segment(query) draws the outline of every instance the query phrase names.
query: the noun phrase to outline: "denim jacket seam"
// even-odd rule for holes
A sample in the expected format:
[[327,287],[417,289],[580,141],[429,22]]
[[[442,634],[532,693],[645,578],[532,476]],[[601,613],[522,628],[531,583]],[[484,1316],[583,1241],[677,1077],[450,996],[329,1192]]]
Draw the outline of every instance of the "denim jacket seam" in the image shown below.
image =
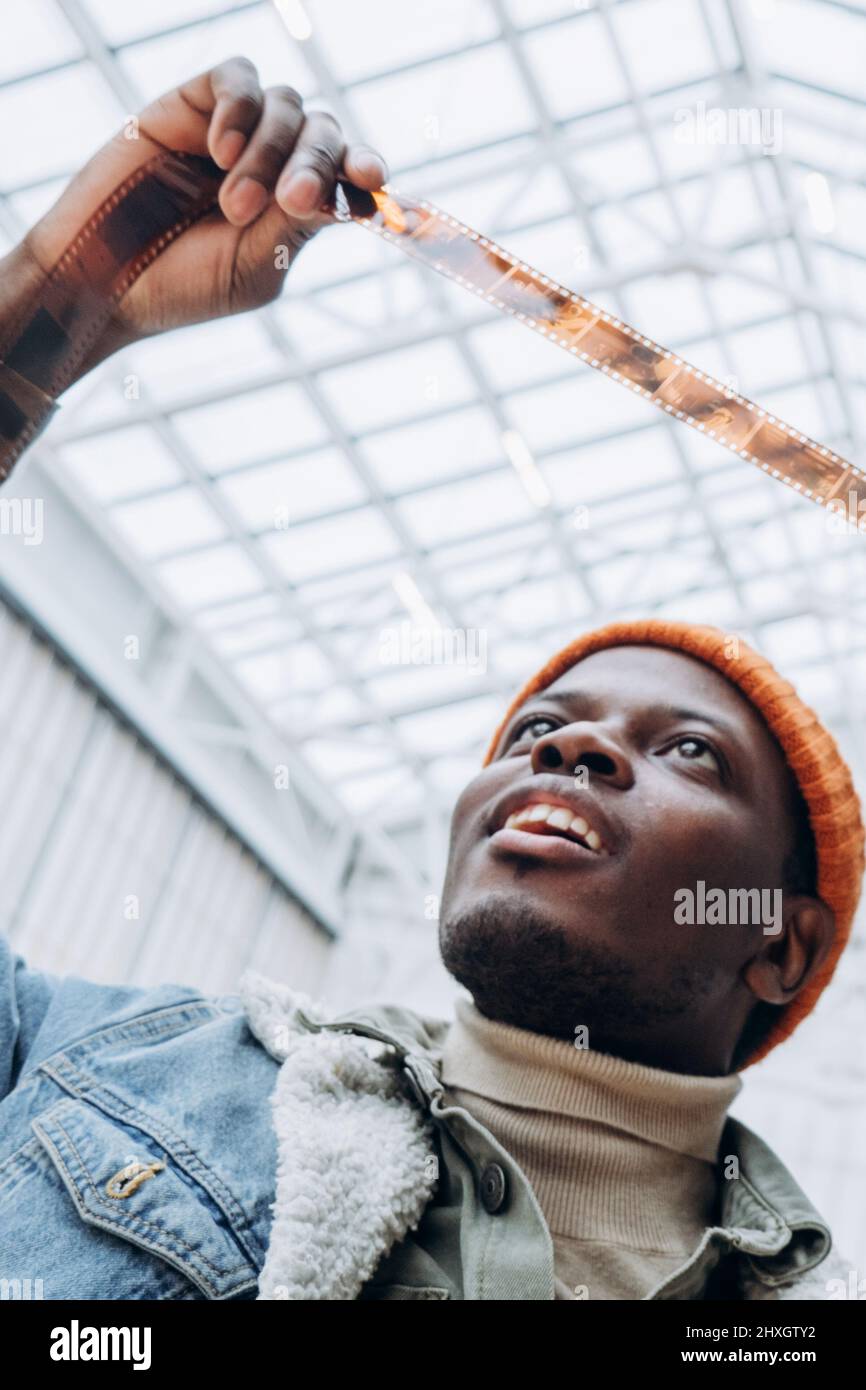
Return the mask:
[[0,1163],[0,1196],[1,1198],[6,1188],[7,1177],[13,1176],[21,1167],[24,1160],[29,1162],[42,1156],[44,1159],[44,1148],[36,1137],[31,1135],[23,1143],[4,1159]]
[[[49,1055],[22,1067],[19,1081],[31,1078],[41,1067],[59,1057],[69,1057],[79,1049],[94,1053],[116,1041],[125,1041],[140,1038],[149,1042],[175,1032],[186,1031],[218,1015],[218,1011],[208,1002],[187,1001],[187,1003],[168,1006],[97,1030],[71,1043],[64,1043]],[[153,1024],[160,1014],[169,1015],[158,1028]],[[188,1021],[176,1016],[190,1014]],[[186,1021],[187,1027],[179,1026]]]
[[[221,1270],[199,1250],[192,1246],[176,1233],[168,1232],[143,1217],[127,1212],[122,1214],[104,1200],[93,1182],[86,1163],[77,1146],[73,1137],[57,1117],[52,1121],[64,1135],[81,1166],[86,1186],[90,1192],[95,1203],[113,1218],[113,1222],[147,1237],[149,1231],[154,1233],[150,1238],[153,1245],[161,1246],[176,1254],[186,1251],[194,1260],[198,1260],[212,1272],[211,1287],[215,1293],[218,1287],[216,1280],[220,1277],[226,1278],[249,1269],[249,1264],[243,1261],[225,1270]],[[78,1185],[63,1156],[47,1134],[45,1139],[51,1146],[62,1168],[73,1188],[77,1190]],[[52,1119],[51,1112],[46,1112],[46,1119]],[[173,1242],[182,1249],[172,1249]]]
[[[198,1182],[224,1212],[231,1225],[233,1235],[243,1246],[248,1259],[254,1265],[263,1253],[245,1212],[217,1174],[204,1163],[186,1141],[153,1115],[125,1101],[107,1087],[79,1070],[70,1059],[60,1056],[85,1085],[76,1085],[73,1078],[56,1072],[48,1062],[41,1064],[46,1074],[50,1076],[67,1092],[83,1103],[91,1102],[114,1119],[131,1123],[153,1137],[188,1173],[191,1179]],[[250,1240],[255,1248],[247,1248]]]

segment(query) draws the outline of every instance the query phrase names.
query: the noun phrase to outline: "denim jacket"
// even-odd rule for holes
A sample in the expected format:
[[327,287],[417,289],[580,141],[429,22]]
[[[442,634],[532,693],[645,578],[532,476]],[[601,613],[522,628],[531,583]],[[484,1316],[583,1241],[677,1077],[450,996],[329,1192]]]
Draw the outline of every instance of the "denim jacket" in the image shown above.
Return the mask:
[[[251,976],[238,996],[206,997],[186,986],[114,987],[29,970],[0,937],[0,1297],[117,1299],[355,1298],[366,1299],[553,1299],[553,1242],[526,1176],[490,1133],[447,1096],[437,1069],[448,1024],[396,1006],[375,1005],[332,1016],[285,987]],[[740,1179],[720,1183],[720,1214],[691,1257],[647,1298],[845,1298],[849,1271],[830,1251],[830,1232],[777,1158],[747,1127],[729,1119],[720,1152],[739,1155]]]

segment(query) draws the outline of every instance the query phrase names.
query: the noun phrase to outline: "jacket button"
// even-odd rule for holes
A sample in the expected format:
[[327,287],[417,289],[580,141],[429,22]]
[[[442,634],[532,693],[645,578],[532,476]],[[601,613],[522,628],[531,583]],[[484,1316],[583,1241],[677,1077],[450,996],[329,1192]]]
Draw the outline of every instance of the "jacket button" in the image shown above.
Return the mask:
[[507,1193],[507,1182],[506,1175],[502,1167],[498,1163],[492,1162],[485,1167],[481,1176],[481,1200],[486,1211],[490,1214],[496,1214],[504,1205]]

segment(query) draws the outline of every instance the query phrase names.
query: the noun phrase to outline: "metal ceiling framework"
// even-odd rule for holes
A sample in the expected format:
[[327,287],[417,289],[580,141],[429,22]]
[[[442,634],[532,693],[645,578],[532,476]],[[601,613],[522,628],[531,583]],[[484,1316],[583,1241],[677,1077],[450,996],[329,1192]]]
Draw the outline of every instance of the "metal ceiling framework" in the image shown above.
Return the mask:
[[[696,617],[751,636],[820,707],[865,776],[863,714],[853,692],[866,675],[863,536],[833,534],[818,510],[648,407],[641,408],[482,305],[354,229],[338,228],[305,249],[280,301],[257,312],[233,341],[222,324],[189,331],[232,350],[254,322],[258,355],[237,358],[237,374],[169,392],[151,387],[152,356],[137,349],[112,360],[72,392],[16,491],[36,477],[55,500],[56,542],[41,553],[0,553],[5,581],[42,622],[49,578],[88,542],[100,553],[105,592],[122,572],[127,613],[147,614],[147,655],[134,672],[102,666],[101,676],[144,723],[151,705],[167,756],[193,754],[189,775],[228,817],[249,803],[240,831],[325,922],[338,923],[354,875],[397,881],[414,917],[440,877],[452,794],[476,769],[486,734],[518,680],[578,631],[612,617],[648,612]],[[298,45],[312,98],[391,159],[391,182],[450,210],[510,248],[863,466],[866,387],[862,367],[866,316],[854,298],[866,281],[866,243],[844,219],[863,191],[864,108],[843,85],[834,91],[773,56],[778,25],[826,25],[829,46],[850,31],[866,47],[866,7],[825,0],[613,0],[585,3],[470,0],[443,50],[425,6],[394,11],[420,31],[414,57],[388,67],[388,26],[367,9],[376,57],[355,77],[330,52],[334,19],[350,0],[308,0],[312,34]],[[388,127],[364,116],[392,83],[449,63],[506,62],[528,116],[526,127],[394,162]],[[71,34],[72,56],[0,79],[0,119],[15,87],[84,67],[130,113],[156,94],[131,77],[136,47],[219,35],[225,22],[281,23],[266,1],[232,6],[198,0],[192,17],[120,43],[103,29],[104,0],[39,0]],[[411,619],[390,581],[405,574],[445,630],[485,633],[487,668],[468,672],[382,666],[381,633]],[[268,388],[303,403],[306,435],[295,444],[289,398],[279,428],[286,443],[212,466],[195,447],[195,428],[211,412],[217,433],[227,405],[249,410]],[[710,109],[782,112],[785,138],[774,154],[740,142],[685,152],[674,138],[677,112]],[[206,508],[204,531],[160,549],[133,518],[191,495]],[[58,179],[8,180],[0,157],[0,225],[14,241],[31,211],[57,195]],[[560,64],[581,88],[580,52],[610,53],[615,93],[569,115]],[[238,592],[187,602],[178,575],[186,564],[223,569],[223,556],[239,569]],[[113,446],[127,479],[119,496],[82,486],[86,453]],[[165,481],[135,488],[128,430],[144,431],[170,466]],[[444,426],[458,442],[464,426],[488,442],[455,463],[424,458],[424,434]],[[518,432],[551,499],[539,506],[523,493],[502,439]],[[814,226],[803,192],[806,175],[824,176],[837,216],[834,230]],[[658,16],[658,52],[646,64],[633,36],[640,6]],[[269,504],[298,501],[297,471],[308,498],[283,535],[261,519]],[[253,789],[271,778],[275,759],[290,764],[291,798],[273,799]],[[371,370],[393,399],[376,420],[365,385]],[[325,559],[308,579],[293,570],[286,545]],[[55,613],[73,657],[95,638]],[[709,61],[679,83],[669,75],[699,48]],[[428,116],[460,123],[460,89]],[[342,563],[344,538],[369,535],[368,553]],[[337,457],[337,503],[315,487]],[[246,761],[243,779],[225,780],[227,750]],[[141,385],[135,400],[121,399],[117,384],[133,374]],[[358,383],[346,406],[339,391],[355,372]],[[415,408],[400,404],[409,379]]]

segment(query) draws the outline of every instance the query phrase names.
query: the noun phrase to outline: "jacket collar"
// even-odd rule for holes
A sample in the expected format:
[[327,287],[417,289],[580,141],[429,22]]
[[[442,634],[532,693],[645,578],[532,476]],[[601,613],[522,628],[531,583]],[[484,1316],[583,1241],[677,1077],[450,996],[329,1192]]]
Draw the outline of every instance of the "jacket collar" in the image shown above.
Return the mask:
[[781,1284],[819,1264],[830,1251],[831,1237],[827,1224],[802,1191],[789,1171],[770,1147],[742,1122],[729,1117],[722,1135],[719,1153],[719,1172],[721,1192],[720,1225],[725,1228],[735,1245],[748,1259],[756,1276],[769,1285]]
[[[803,1274],[824,1259],[832,1245],[829,1229],[776,1154],[743,1123],[729,1116],[723,1131],[719,1151],[719,1229],[746,1259],[758,1281],[771,1287]],[[321,1033],[349,1035],[393,1048],[392,1061],[397,1063],[425,1120],[432,1100],[443,1091],[441,1072],[442,1051],[451,1021],[426,1017],[399,1005],[369,1004],[336,1014],[301,994],[248,972],[240,986],[251,1027],[266,1047],[283,1062],[296,1055],[283,1080],[283,1105],[295,1092],[292,1071],[309,1065],[312,1054],[287,1040],[293,1037]],[[382,1103],[397,1101],[400,1091],[390,1083],[384,1087],[362,1069],[348,1110],[359,1110],[357,1091],[375,1092]],[[419,1149],[412,1159],[416,1165],[429,1137],[426,1125],[393,1134],[399,1150],[399,1138]],[[299,1179],[300,1170],[285,1147],[284,1201],[289,1197],[288,1184]],[[397,1206],[406,1209],[406,1173],[396,1169],[393,1176]],[[407,1224],[413,1226],[433,1191],[426,1184]],[[385,1242],[389,1247],[397,1233],[390,1219]],[[287,1133],[296,1135],[299,1116],[294,1116]],[[333,1061],[340,1069],[340,1056],[336,1052]]]
[[[831,1235],[827,1224],[774,1151],[744,1123],[729,1116],[722,1134],[718,1161],[720,1192],[719,1224],[761,1282],[771,1285],[782,1284],[818,1265],[830,1251]],[[398,1005],[370,1005],[336,1016],[332,1026],[345,1027],[391,1043],[401,1056],[417,1101],[426,1106],[437,1091],[441,1091],[441,1059],[444,1042],[452,1023],[448,1020],[425,1017]]]

